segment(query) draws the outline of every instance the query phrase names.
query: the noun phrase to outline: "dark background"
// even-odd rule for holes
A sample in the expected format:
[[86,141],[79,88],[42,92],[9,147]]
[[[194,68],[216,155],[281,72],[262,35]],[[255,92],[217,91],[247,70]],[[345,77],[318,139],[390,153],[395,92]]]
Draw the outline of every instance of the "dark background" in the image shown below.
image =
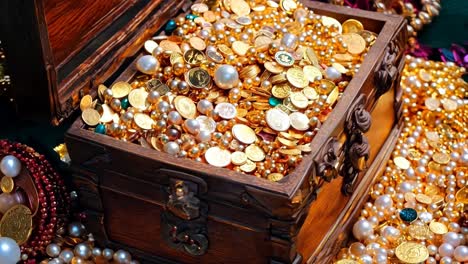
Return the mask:
[[[52,163],[58,165],[58,156],[52,149],[57,145],[63,143],[65,133],[73,121],[80,116],[77,113],[67,120],[61,125],[57,127],[51,126],[47,120],[22,120],[15,116],[14,112],[7,101],[4,100],[0,102],[0,139],[5,138],[23,143],[29,145],[34,148],[39,152],[46,155]],[[449,48],[452,43],[462,43],[468,40],[468,4],[467,0],[445,0],[441,2],[442,9],[439,16],[435,18],[432,23],[424,27],[423,31],[419,33],[420,42],[431,47],[442,48]],[[14,87],[14,77],[12,77],[12,84]]]

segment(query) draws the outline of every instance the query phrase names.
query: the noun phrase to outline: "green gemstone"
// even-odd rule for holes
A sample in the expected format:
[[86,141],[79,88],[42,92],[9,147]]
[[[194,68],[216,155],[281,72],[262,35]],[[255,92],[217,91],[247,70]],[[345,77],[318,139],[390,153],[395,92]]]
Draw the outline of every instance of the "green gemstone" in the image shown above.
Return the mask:
[[106,128],[104,124],[98,124],[95,129],[95,131],[94,129],[95,133],[104,134],[106,133]]
[[282,100],[275,97],[270,97],[269,100],[269,104],[272,106],[276,106],[282,103]]
[[187,14],[186,17],[186,19],[190,20],[194,21],[193,20],[199,16],[192,14]]
[[121,108],[125,110],[129,107],[129,102],[128,98],[125,98],[121,100]]

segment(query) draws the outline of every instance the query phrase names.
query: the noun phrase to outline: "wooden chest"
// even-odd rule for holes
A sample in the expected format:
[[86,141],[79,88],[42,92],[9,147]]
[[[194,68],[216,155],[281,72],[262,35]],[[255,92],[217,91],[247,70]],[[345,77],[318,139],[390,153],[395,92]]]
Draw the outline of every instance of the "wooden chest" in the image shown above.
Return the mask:
[[[406,41],[406,26],[403,18],[333,6],[304,0],[305,5],[316,13],[333,17],[342,22],[350,18],[359,19],[367,29],[380,34],[359,70],[348,86],[345,92],[310,144],[314,151],[303,160],[294,171],[278,182],[272,182],[233,171],[179,158],[89,131],[80,119],[74,122],[66,136],[66,142],[72,159],[73,179],[83,208],[87,216],[86,225],[99,241],[106,245],[127,248],[145,263],[305,263],[329,263],[347,237],[350,226],[364,200],[373,177],[385,163],[398,133],[401,114],[401,93],[398,86],[401,71],[404,64],[404,48]],[[25,6],[13,5],[11,0],[2,4],[21,28],[30,29],[28,36],[12,35],[9,43],[19,42],[12,50],[32,57],[32,63],[37,69],[14,67],[12,72],[30,70],[33,78],[19,81],[25,88],[37,82],[38,91],[28,90],[31,98],[45,95],[38,90],[47,91],[50,98],[37,97],[39,104],[46,102],[55,123],[60,122],[77,108],[80,96],[87,92],[96,95],[97,85],[104,82],[109,85],[118,80],[130,80],[135,74],[134,59],[142,53],[141,48],[145,40],[156,33],[169,19],[190,6],[190,1],[139,0],[131,1],[72,1],[37,0],[22,2]],[[353,150],[366,147],[366,141],[370,147],[370,155],[366,157]],[[32,52],[26,48],[28,39],[34,43]],[[367,160],[367,171],[356,164]],[[15,18],[23,8],[22,18]],[[372,119],[370,130],[366,129]]]

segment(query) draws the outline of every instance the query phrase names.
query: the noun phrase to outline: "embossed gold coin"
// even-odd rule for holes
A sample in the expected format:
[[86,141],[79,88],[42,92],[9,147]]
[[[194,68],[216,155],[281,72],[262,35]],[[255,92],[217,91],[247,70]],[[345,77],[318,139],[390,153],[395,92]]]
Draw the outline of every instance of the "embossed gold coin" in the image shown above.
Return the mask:
[[429,225],[429,229],[435,234],[442,235],[448,232],[448,229],[446,225],[442,223],[435,221],[431,221],[431,223]]
[[405,170],[409,168],[411,164],[410,163],[407,159],[401,156],[396,156],[398,157],[395,157],[393,161],[394,161],[395,165],[399,168],[403,170]]
[[235,20],[238,24],[246,26],[247,25],[253,24],[252,23],[252,18],[251,20],[250,16],[241,16],[237,18],[235,19],[237,20]]
[[272,87],[272,95],[277,98],[282,99],[286,98],[290,95],[291,91],[291,87],[287,84],[277,84]]
[[291,126],[297,130],[301,131],[305,131],[309,129],[309,118],[304,113],[298,112],[294,112],[289,115]]
[[255,142],[257,138],[255,131],[251,128],[243,124],[237,124],[232,127],[232,132],[234,137],[241,142],[245,144],[251,144]]
[[468,205],[468,186],[466,186],[457,191],[456,195],[456,199],[457,201],[462,203],[466,205],[467,203]]
[[233,13],[234,13],[239,16],[247,16],[250,14],[251,10],[249,4],[243,0],[233,0],[235,1],[230,1],[230,7]]
[[301,92],[294,92],[293,94],[292,92],[289,98],[290,98],[292,104],[296,107],[300,109],[304,109],[307,108],[308,104],[308,100],[306,96]]
[[116,98],[120,99],[127,96],[130,92],[132,88],[130,84],[126,82],[116,82],[116,83],[112,85],[111,89],[113,94],[113,97]]
[[430,237],[431,236],[431,232],[429,228],[426,224],[413,224],[409,226],[408,227],[408,232],[412,237],[420,240],[424,240]]
[[432,159],[439,164],[440,164],[444,165],[449,163],[450,161],[450,156],[448,154],[439,152],[433,154]]
[[200,50],[194,49],[189,49],[189,50],[185,52],[183,56],[186,63],[193,65],[198,65],[203,61],[205,60],[205,56]]
[[192,99],[188,97],[184,96],[176,96],[174,100],[174,105],[176,109],[180,114],[183,117],[187,119],[191,119],[195,118],[197,111],[196,106]]
[[224,102],[220,103],[218,103],[215,108],[215,110],[219,115],[221,118],[226,119],[232,119],[236,117],[237,113],[236,107],[230,103]]
[[208,163],[213,166],[218,167],[224,167],[228,166],[231,162],[231,152],[225,149],[222,149],[218,147],[210,147],[205,153],[205,158]]
[[236,42],[232,43],[232,49],[237,55],[242,56],[246,55],[247,52],[250,47],[250,45],[242,41],[234,41]]
[[273,40],[270,37],[266,36],[259,36],[255,39],[254,44],[254,45],[256,48],[260,48],[264,47],[268,48],[268,44],[269,45],[271,44]]
[[135,89],[130,92],[128,96],[128,100],[131,106],[143,110],[147,108],[147,102],[148,92],[143,88],[138,88],[140,89]]
[[210,117],[204,116],[203,115],[196,117],[196,119],[199,122],[200,126],[200,131],[207,131],[211,133],[215,132],[216,128],[216,122]]
[[194,68],[190,70],[187,72],[188,80],[187,81],[192,87],[201,89],[202,88],[208,87],[211,81],[211,77],[207,71],[201,68]]
[[206,46],[206,44],[204,40],[198,37],[191,37],[189,40],[190,45],[194,48],[198,50],[205,50]]
[[318,98],[319,96],[317,92],[314,88],[310,87],[305,87],[301,92],[308,98],[306,99],[313,100],[319,99]]
[[202,3],[196,3],[192,5],[191,8],[192,11],[199,14],[203,13],[209,10],[209,8],[206,4]]
[[218,52],[214,50],[207,50],[206,53],[207,57],[213,61],[217,63],[222,63],[224,59],[224,57]]
[[275,58],[276,62],[282,66],[288,67],[293,65],[294,64],[294,60],[293,56],[289,53],[285,51],[279,51],[275,53]]
[[224,44],[222,44],[218,45],[218,47],[219,51],[225,55],[233,55],[234,53],[231,48],[228,47],[228,46]]
[[263,149],[256,145],[252,145],[254,144],[250,145],[245,149],[245,152],[248,158],[249,159],[253,161],[258,162],[263,161],[265,158],[265,154],[263,150]]
[[168,40],[164,40],[160,42],[159,45],[162,49],[166,51],[180,53],[182,54],[182,52],[180,48],[175,42]]
[[309,65],[305,66],[304,65],[303,71],[307,79],[312,83],[319,80],[323,77],[321,72],[317,67]]
[[359,34],[353,33],[342,34],[343,42],[347,45],[347,49],[349,53],[356,55],[360,54],[364,51],[366,47],[366,42]]
[[344,21],[342,25],[343,34],[344,33],[357,33],[365,29],[364,28],[364,27],[360,21],[353,19],[349,19],[345,21]]
[[305,49],[304,53],[304,58],[308,61],[315,67],[320,67],[319,63],[318,58],[315,52],[312,48],[309,47]]
[[265,62],[264,66],[266,70],[267,70],[272,73],[277,74],[282,73],[284,70],[284,68],[276,62],[268,61],[269,62]]
[[424,245],[418,243],[412,242],[403,242],[396,248],[395,253],[395,254],[399,260],[405,263],[411,264],[415,264],[423,262],[429,257],[429,253],[427,249]]
[[100,114],[101,118],[100,116],[99,122],[104,123],[108,123],[112,121],[113,121],[115,114],[113,110],[106,104],[101,104],[103,105],[99,105],[96,109]]
[[90,95],[87,95],[83,96],[83,97],[80,102],[80,110],[83,111],[85,109],[92,107],[93,101],[92,97]]
[[236,151],[231,154],[231,162],[235,165],[240,166],[246,164],[247,160],[248,160],[247,156],[244,152],[240,151]]
[[27,207],[23,205],[15,205],[6,212],[3,216],[0,222],[0,236],[5,237],[9,237],[16,241],[20,245],[24,244],[29,238],[31,234],[32,230],[32,215],[31,210]]
[[267,179],[271,181],[275,182],[279,181],[284,178],[284,175],[280,173],[270,173],[269,175],[268,173]]
[[136,113],[134,116],[134,121],[137,126],[142,129],[147,130],[152,129],[152,127],[154,123],[154,121],[149,115],[141,113]]
[[250,160],[248,160],[244,163],[246,164],[241,165],[240,168],[242,171],[247,173],[252,172],[256,169],[256,163]]
[[294,67],[287,70],[286,76],[288,80],[291,84],[292,85],[297,88],[303,88],[307,86],[309,82],[309,81],[305,76],[303,70],[299,68]]
[[83,110],[81,115],[84,122],[89,126],[95,126],[98,124],[101,117],[98,111],[94,109],[90,108],[86,108],[88,109]]
[[286,13],[291,14],[297,9],[297,5],[296,1],[292,0],[281,0],[280,2],[280,6]]
[[290,126],[290,122],[288,114],[281,110],[276,108],[274,108],[267,111],[266,114],[265,118],[267,123],[270,128],[276,131],[286,131],[288,130]]
[[8,193],[12,192],[15,186],[14,181],[12,177],[4,176],[3,176],[0,182],[0,186],[3,193]]

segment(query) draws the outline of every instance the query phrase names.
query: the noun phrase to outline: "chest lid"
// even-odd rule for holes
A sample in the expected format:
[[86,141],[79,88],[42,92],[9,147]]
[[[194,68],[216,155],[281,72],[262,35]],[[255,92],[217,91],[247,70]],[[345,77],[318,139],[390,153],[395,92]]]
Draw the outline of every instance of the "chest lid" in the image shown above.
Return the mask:
[[0,19],[3,25],[9,25],[0,30],[5,45],[17,101],[20,112],[27,114],[42,112],[47,112],[49,118],[54,124],[58,124],[67,117],[78,107],[80,94],[89,92],[88,90],[107,80],[125,63],[126,59],[133,56],[148,38],[152,36],[184,7],[189,7],[190,0],[177,1],[165,0],[75,0],[71,1],[55,0],[35,0],[33,1],[3,1],[0,5]]

